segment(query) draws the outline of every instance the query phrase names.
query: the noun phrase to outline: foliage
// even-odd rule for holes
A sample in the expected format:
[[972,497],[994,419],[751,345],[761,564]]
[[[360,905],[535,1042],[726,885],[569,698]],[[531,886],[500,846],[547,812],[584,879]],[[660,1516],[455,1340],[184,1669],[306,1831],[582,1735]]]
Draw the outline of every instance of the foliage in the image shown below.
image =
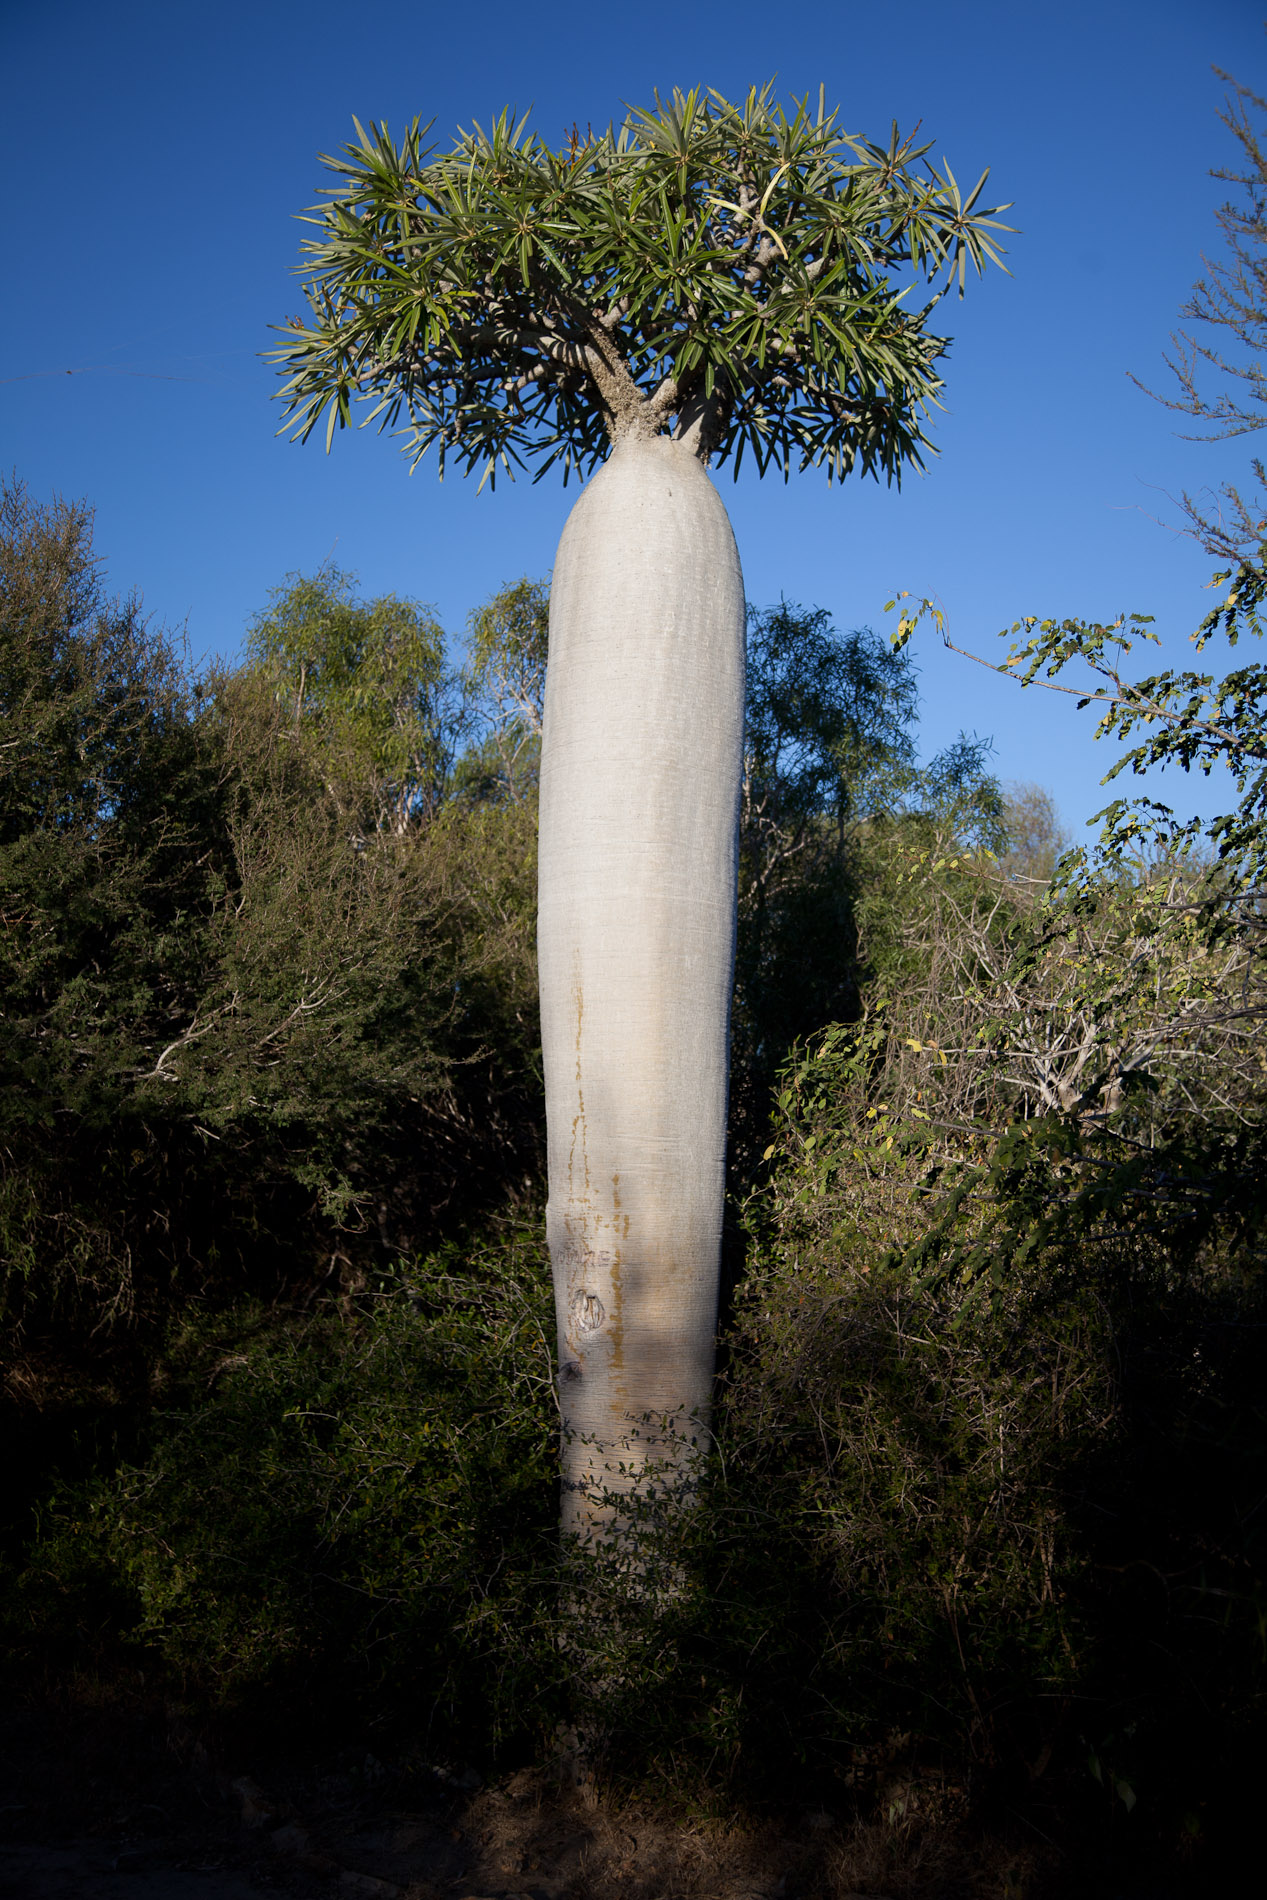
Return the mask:
[[[122,1658],[199,1713],[426,1734],[429,1752],[504,1762],[593,1708],[572,1684],[579,1617],[613,1774],[798,1803],[877,1795],[894,1762],[1026,1805],[1031,1775],[1164,1830],[1169,1812],[1211,1813],[1261,1721],[1264,1490],[1261,965],[1251,775],[1215,854],[1131,850],[1017,875],[1016,850],[1050,850],[1053,816],[1033,794],[1003,796],[977,739],[917,764],[911,656],[789,605],[753,617],[737,1038],[781,1076],[739,1131],[744,1259],[729,1303],[714,1464],[694,1510],[669,1521],[646,1499],[641,1592],[597,1553],[560,1567],[554,1522],[549,1300],[540,1250],[488,1213],[538,1191],[533,944],[535,730],[545,587],[506,587],[472,618],[472,660],[456,683],[412,604],[367,602],[330,573],[279,590],[251,660],[186,692],[163,645],[124,635],[99,589],[58,633],[59,576],[90,557],[84,518],[22,506],[1,627],[24,772],[6,781],[4,875],[41,930],[4,938],[11,1059],[48,1053],[40,1119],[17,1080],[3,1099],[10,1229],[32,1268],[10,1320],[10,1416],[63,1421],[13,1440],[39,1514],[34,1537],[16,1515],[0,1554],[0,1612],[13,1670],[108,1668]],[[68,1208],[129,1258],[132,1323],[90,1248],[73,1258],[54,1297],[49,1239]],[[358,724],[358,696],[388,672],[401,628],[418,666],[398,672],[400,725]],[[1253,695],[1191,715],[1196,746],[1255,741]],[[401,730],[437,792],[399,801],[384,736]]]
[[17,1605],[38,1628],[68,1616],[47,1597],[50,1578],[75,1586],[73,1613],[113,1592],[117,1635],[157,1659],[184,1696],[268,1717],[408,1714],[413,1731],[481,1752],[544,1724],[558,1690],[549,1670],[554,1610],[538,1585],[551,1566],[556,1419],[552,1396],[549,1286],[536,1248],[515,1237],[459,1259],[454,1250],[402,1266],[341,1311],[326,1304],[305,1315],[255,1309],[187,1316],[155,1368],[162,1399],[146,1461],[65,1496],[51,1508],[19,1584]]
[[[450,899],[442,866],[400,834],[349,835],[344,798],[324,795],[324,761],[294,742],[293,717],[267,680],[246,672],[221,680],[204,713],[203,742],[224,761],[221,793],[230,854],[209,920],[208,957],[199,994],[155,1059],[153,1082],[214,1138],[306,1190],[340,1224],[385,1157],[369,1157],[386,1123],[443,1088],[450,1064],[453,952],[446,916]],[[252,1168],[246,1180],[257,1203],[261,1185]]]
[[996,211],[976,208],[986,177],[965,197],[947,166],[944,179],[925,163],[930,146],[894,131],[886,147],[842,132],[823,105],[776,106],[770,84],[738,105],[698,89],[629,113],[619,132],[574,134],[557,153],[507,111],[439,155],[415,119],[398,146],[380,125],[324,162],[336,178],[304,249],[309,318],[292,318],[275,356],[288,378],[282,391],[297,438],[307,439],[325,412],[327,447],[361,401],[383,428],[400,422],[414,463],[434,444],[442,476],[449,458],[486,480],[532,462],[586,475],[623,431],[692,433],[720,462],[752,452],[759,469],[822,466],[837,480],[854,468],[893,479],[927,447],[921,418],[938,397],[944,340],[926,329],[931,307],[908,309],[904,278],[949,286],[998,256]]
[[[810,1752],[870,1741],[884,1725],[917,1731],[925,1748],[954,1739],[981,1761],[997,1747],[1001,1711],[1078,1680],[1083,1631],[1068,1597],[1083,1560],[1067,1533],[1068,1493],[1108,1410],[1100,1315],[1088,1299],[1054,1299],[1038,1282],[1019,1289],[1007,1315],[965,1316],[961,1291],[934,1302],[914,1297],[909,1276],[883,1267],[884,1234],[867,1233],[879,1208],[854,1197],[837,1205],[830,1239],[786,1222],[760,1253],[739,1305],[737,1345],[725,1399],[730,1493],[742,1487],[748,1520],[762,1497],[801,1551],[803,1629],[779,1628],[780,1644],[794,1653],[798,1708],[788,1712],[784,1743]],[[747,1537],[761,1548],[755,1522]]]
[[214,852],[218,841],[208,783],[193,745],[188,687],[168,642],[144,622],[137,603],[107,601],[91,548],[91,513],[64,501],[40,508],[16,482],[0,493],[0,1001],[6,1029],[0,1070],[0,1311],[20,1314],[31,1295],[55,1303],[75,1285],[90,1288],[99,1315],[127,1314],[136,1298],[133,1259],[140,1228],[110,1216],[151,1146],[144,1106],[147,1071],[185,1002],[205,948],[202,929],[191,917],[204,903],[209,869],[195,839]]
[[[730,1149],[732,1177],[746,1182],[766,1137],[770,1087],[794,1043],[831,1021],[855,1018],[870,960],[881,952],[876,827],[904,835],[936,818],[949,831],[1001,841],[1001,792],[986,768],[987,748],[964,737],[924,766],[917,762],[912,731],[919,703],[915,668],[867,628],[838,633],[825,611],[783,603],[774,609],[749,611],[744,771],[741,796],[738,931],[732,1024]],[[860,947],[859,928],[865,915],[870,946]]]
[[893,1205],[865,1193],[832,1200],[830,1227],[749,1201],[755,1244],[727,1334],[713,1467],[690,1513],[672,1512],[652,1493],[633,1508],[637,1587],[623,1552],[585,1553],[570,1581],[592,1668],[604,1672],[598,1714],[616,1770],[678,1786],[719,1783],[766,1800],[842,1799],[841,1783],[866,1789],[872,1763],[895,1751],[926,1767],[951,1757],[964,1778],[1037,1733],[1041,1700],[1079,1693],[1091,1651],[1076,1594],[1088,1569],[1076,1532],[1076,1495],[1112,1418],[1111,1335],[1090,1288],[1051,1290],[1036,1276],[1000,1315],[957,1289],[922,1297],[901,1267],[885,1260]]
[[919,704],[914,671],[906,657],[892,653],[868,628],[838,635],[824,609],[803,610],[783,602],[777,608],[749,614],[743,817],[746,832],[771,839],[753,876],[765,888],[778,867],[804,849],[811,819],[827,815],[838,830],[871,812],[891,808],[896,787],[904,787],[915,760],[911,727]]
[[[1022,1562],[984,1622],[986,1637],[1010,1617],[1025,1660],[998,1702],[999,1658],[982,1647],[972,1598],[948,1597],[942,1613],[962,1651],[978,1746],[1080,1750],[1125,1807],[1144,1799],[1158,1826],[1168,1799],[1208,1801],[1261,1719],[1264,1548],[1257,1520],[1267,1442],[1254,1352],[1264,1308],[1261,846],[1260,785],[1244,769],[1237,808],[1208,828],[1221,855],[1195,850],[1201,831],[1156,808],[1110,807],[1099,854],[1065,853],[1052,883],[1019,879],[950,824],[870,828],[873,875],[857,914],[873,977],[864,1018],[815,1037],[783,1075],[768,1186],[750,1210],[796,1283],[826,1281],[809,1339],[831,1332],[852,1271],[890,1288],[892,1328],[945,1339],[958,1377],[973,1379],[982,1341],[1012,1341],[1020,1363],[1049,1364],[1053,1393],[1066,1381],[1087,1433],[1056,1431],[1022,1486],[1013,1553],[1044,1551],[1060,1582],[1050,1603],[1034,1588],[1039,1571]],[[1262,744],[1259,688],[1205,694],[1174,676],[1128,689],[1108,648],[1113,629],[1046,624],[1006,664],[1030,677],[1082,657],[1109,681],[1103,731],[1144,740],[1119,766],[1252,758]],[[994,1417],[1000,1472],[1027,1458],[1025,1411],[1003,1401]],[[1041,1705],[1061,1680],[1084,1711],[1076,1736]],[[884,1599],[911,1600],[909,1579],[892,1573]],[[892,1408],[883,1452],[867,1460],[874,1471],[900,1437]],[[955,1562],[969,1579],[981,1552],[964,1543]],[[1055,1662],[1039,1665],[1039,1640],[1056,1641]],[[958,1517],[962,1527],[988,1527],[990,1512]],[[868,1412],[859,1402],[844,1414],[850,1428]],[[936,1680],[923,1655],[913,1682]],[[1162,1693],[1154,1658],[1169,1656]],[[991,1415],[983,1385],[976,1417]],[[868,1391],[876,1358],[860,1369]]]
[[[1132,681],[1125,665],[1137,640],[1157,644],[1149,616],[1129,615],[1107,624],[1026,616],[1011,627],[1012,643],[1002,661],[981,660],[949,639],[943,610],[927,599],[902,610],[894,645],[900,652],[925,615],[933,620],[948,647],[1027,687],[1036,683],[1101,710],[1094,737],[1135,742],[1113,762],[1102,783],[1169,765],[1207,776],[1224,767],[1239,800],[1236,810],[1207,819],[1177,820],[1169,807],[1153,799],[1115,800],[1096,816],[1104,821],[1099,854],[1121,864],[1150,851],[1174,860],[1203,841],[1216,852],[1224,871],[1247,895],[1267,874],[1267,668],[1260,664],[1242,665],[1220,678],[1191,669],[1173,669]],[[1198,653],[1221,634],[1233,648],[1242,634],[1263,636],[1259,609],[1267,591],[1267,539],[1254,559],[1247,556],[1234,575],[1215,574],[1212,586],[1234,582],[1190,638]],[[1082,850],[1067,858],[1064,879],[1075,878],[1088,859]],[[1088,678],[1070,686],[1060,678],[1071,666],[1084,668]]]
[[[389,595],[367,604],[355,597],[355,579],[329,564],[313,577],[294,575],[270,594],[269,608],[250,623],[246,644],[247,659],[259,665],[321,762],[322,777],[341,817],[370,830],[396,829],[434,814],[443,802],[466,724],[459,683],[446,663],[443,631],[430,610]],[[369,793],[369,811],[354,809]]]
[[735,1005],[732,1027],[732,1090],[738,1101],[756,1093],[762,1112],[774,1072],[797,1037],[857,1009],[855,961],[840,952],[854,937],[852,839],[857,822],[914,766],[912,727],[918,701],[913,668],[867,630],[838,634],[824,610],[805,610],[784,602],[772,610],[749,612],[744,768],[741,796],[739,910]]
[[[207,703],[208,740],[223,749],[233,863],[216,919],[217,985],[169,1058],[202,1122],[218,1133],[227,1120],[251,1136],[274,1170],[299,1182],[317,1202],[322,1219],[309,1236],[330,1257],[360,1259],[434,1236],[438,1213],[463,1197],[505,1193],[506,1174],[532,1164],[535,1131],[528,1119],[538,1084],[530,989],[535,840],[519,816],[457,803],[458,754],[470,727],[469,690],[448,668],[435,622],[410,601],[359,601],[347,577],[325,575],[280,589],[251,639],[260,660],[219,682]],[[306,665],[312,683],[297,727],[292,692]]]
[[[1179,668],[1133,682],[1124,671],[1135,633],[1152,640],[1146,619],[1108,625],[1030,617],[1016,623],[1007,656],[990,667],[1027,687],[1037,683],[1101,708],[1096,735],[1130,742],[1105,779],[1168,765],[1206,774],[1226,767],[1237,803],[1211,819],[1181,818],[1157,799],[1116,800],[1105,808],[1097,850],[1066,852],[1043,904],[992,934],[975,917],[960,941],[958,1034],[908,1024],[911,1046],[953,1047],[977,1085],[976,1099],[957,1103],[958,1123],[931,1142],[946,1199],[930,1208],[925,1254],[949,1270],[988,1271],[997,1286],[1035,1249],[1084,1246],[1144,1231],[1186,1260],[1235,1258],[1252,1278],[1261,1270],[1262,1033],[1267,1007],[1264,979],[1263,885],[1267,862],[1267,669],[1243,666],[1222,677]],[[1218,636],[1262,635],[1258,606],[1267,590],[1266,542],[1255,559],[1244,558],[1231,589],[1191,637],[1199,652]],[[941,611],[927,601],[903,610],[896,642],[901,647],[926,613],[946,632]],[[1060,675],[1079,665],[1091,676],[1082,686],[1065,685]],[[1001,917],[1002,895],[985,901],[992,920]]]
[[[836,1587],[871,1607],[904,1644],[887,1671],[889,1719],[931,1738],[948,1703],[980,1759],[1025,1752],[1077,1768],[1100,1744],[1121,1763],[1122,1801],[1142,1800],[1160,1827],[1168,1800],[1209,1801],[1262,1716],[1262,1540],[1257,1514],[1267,1456],[1255,1344],[1264,1321],[1259,1209],[1242,1195],[1239,1213],[1167,1221],[1198,1167],[1249,1176],[1250,1154],[1235,1155],[1227,1126],[1162,1116],[1154,1174],[1113,1178],[1097,1112],[1024,1115],[1016,1065],[956,1044],[958,997],[931,984],[917,1005],[945,996],[948,1021],[905,1040],[905,998],[856,1028],[831,1030],[785,1071],[768,1189],[749,1206],[761,1239],[747,1352],[738,1356],[739,1395],[766,1394],[758,1440],[765,1452],[799,1409],[805,1490],[816,1503],[850,1484],[836,1536],[857,1565]],[[912,1384],[893,1390],[894,1367],[906,1364]]]
[[1052,795],[1044,788],[1030,781],[1006,786],[1007,809],[1006,814],[1007,844],[1000,856],[1001,867],[1009,877],[1040,886],[1050,883],[1058,861],[1071,846],[1072,840],[1062,822]]
[[[245,667],[206,680],[184,719],[215,835],[184,1006],[148,1059],[147,1114],[165,1163],[143,1179],[169,1226],[148,1264],[187,1248],[186,1275],[151,1305],[141,1371],[149,1396],[104,1462],[118,1469],[64,1490],[27,1558],[8,1614],[82,1659],[85,1630],[107,1631],[194,1704],[252,1711],[318,1701],[408,1721],[423,1681],[436,1733],[473,1753],[530,1735],[566,1705],[568,1652],[557,1643],[557,1551],[538,1534],[551,1517],[552,1434],[541,1263],[518,1242],[481,1243],[397,1270],[395,1237],[463,1219],[445,1178],[480,1195],[479,1154],[497,1156],[502,1185],[531,1135],[535,1012],[531,965],[532,739],[546,599],[541,585],[505,588],[475,617],[468,683],[448,699],[434,646],[418,645],[418,688],[398,672],[416,759],[447,705],[483,713],[439,803],[395,797],[403,775],[384,763],[383,727],[359,720],[363,694],[426,621],[407,602],[362,603],[346,578],[327,574],[278,589]],[[964,1488],[944,1481],[970,1423],[943,1335],[936,1347],[896,1334],[864,1275],[831,1351],[877,1354],[877,1413],[826,1473],[815,1461],[825,1419],[803,1410],[814,1381],[785,1367],[805,1289],[766,1242],[741,1297],[722,1429],[726,1463],[700,1508],[664,1542],[663,1563],[691,1585],[654,1616],[595,1560],[567,1586],[620,1611],[603,1625],[619,1692],[604,1710],[615,1758],[632,1765],[675,1732],[744,1775],[769,1776],[794,1730],[820,1771],[883,1718],[889,1677],[834,1553],[864,1464],[887,1455],[880,1421],[901,1414],[925,1450],[928,1550],[951,1539]],[[746,863],[764,876],[766,918],[836,914],[846,932],[876,836],[923,838],[935,811],[952,827],[998,797],[971,745],[921,775],[911,748],[912,668],[866,632],[838,637],[822,615],[783,607],[753,620]],[[795,1031],[776,1012],[806,998],[805,932],[763,950],[768,996],[747,995],[773,1063]],[[914,1584],[906,1632],[913,1670],[944,1691],[945,1629],[919,1638],[923,1585]],[[867,1538],[896,1596],[893,1518],[874,1500]],[[1000,1604],[1033,1580],[999,1558]],[[827,930],[822,945],[857,991],[857,973]],[[787,1313],[763,1334],[756,1313]]]
[[531,968],[535,838],[522,813],[455,803],[449,781],[467,694],[447,669],[434,621],[407,601],[360,602],[349,578],[330,573],[282,587],[254,628],[249,662],[189,685],[162,636],[105,596],[91,551],[88,511],[62,504],[41,510],[18,488],[6,490],[0,551],[1,885],[4,893],[0,993],[7,1031],[0,1081],[4,1308],[8,1337],[82,1339],[113,1326],[164,1330],[170,1309],[197,1290],[231,1298],[363,1271],[388,1248],[430,1236],[465,1205],[518,1192],[535,1165],[538,1076]]
[[467,672],[474,697],[487,708],[482,745],[463,760],[464,784],[522,805],[535,800],[544,707],[548,630],[549,584],[524,578],[501,589],[469,617],[470,654]]

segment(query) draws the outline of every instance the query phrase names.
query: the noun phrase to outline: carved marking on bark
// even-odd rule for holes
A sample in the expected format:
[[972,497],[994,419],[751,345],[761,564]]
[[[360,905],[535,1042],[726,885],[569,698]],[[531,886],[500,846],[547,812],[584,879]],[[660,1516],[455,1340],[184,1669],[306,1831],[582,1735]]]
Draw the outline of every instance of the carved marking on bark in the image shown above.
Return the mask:
[[597,1294],[585,1288],[579,1288],[572,1294],[569,1303],[569,1311],[575,1329],[581,1333],[597,1331],[602,1325],[606,1315],[602,1302]]

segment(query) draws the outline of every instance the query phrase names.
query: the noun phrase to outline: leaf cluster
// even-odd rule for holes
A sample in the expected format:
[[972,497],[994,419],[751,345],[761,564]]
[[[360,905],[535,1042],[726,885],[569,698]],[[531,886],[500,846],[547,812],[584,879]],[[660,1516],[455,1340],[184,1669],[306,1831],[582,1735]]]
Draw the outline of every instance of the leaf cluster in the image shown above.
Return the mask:
[[894,480],[927,449],[922,419],[938,397],[944,340],[927,329],[932,306],[907,301],[920,283],[946,289],[999,258],[997,210],[979,206],[985,176],[967,194],[926,162],[930,146],[894,131],[884,146],[844,132],[822,102],[777,105],[770,84],[736,104],[700,88],[630,112],[621,127],[552,149],[509,110],[440,153],[416,120],[397,144],[381,124],[324,162],[337,177],[304,250],[308,316],[292,318],[274,355],[286,378],[282,393],[296,437],[306,439],[325,415],[327,446],[361,403],[380,428],[399,426],[413,463],[434,446],[441,475],[450,460],[486,480],[528,464],[586,475],[623,433],[673,430],[736,471],[750,452],[759,470],[817,466],[838,480],[854,468]]
[[[1125,665],[1138,641],[1157,643],[1149,615],[1128,614],[1106,623],[1026,616],[1011,625],[1008,653],[998,662],[968,652],[950,639],[943,610],[928,599],[902,607],[893,648],[901,652],[922,619],[930,617],[948,647],[1027,688],[1036,683],[1100,711],[1094,737],[1130,742],[1106,773],[1101,783],[1171,765],[1206,776],[1223,767],[1238,798],[1235,809],[1207,819],[1176,819],[1171,807],[1153,799],[1116,800],[1094,816],[1103,822],[1098,848],[1102,859],[1123,864],[1153,854],[1177,860],[1203,841],[1218,857],[1221,893],[1234,888],[1250,899],[1267,874],[1267,668],[1259,662],[1235,668],[1222,675],[1178,667],[1132,680]],[[1261,604],[1267,595],[1267,541],[1262,542],[1255,557],[1242,560],[1235,572],[1217,572],[1211,582],[1223,595],[1190,638],[1199,653],[1220,633],[1233,648],[1243,634],[1262,638]],[[1082,850],[1066,855],[1062,877],[1075,882],[1088,862]],[[1075,685],[1060,677],[1075,666],[1091,677]],[[900,594],[890,608],[907,600]]]

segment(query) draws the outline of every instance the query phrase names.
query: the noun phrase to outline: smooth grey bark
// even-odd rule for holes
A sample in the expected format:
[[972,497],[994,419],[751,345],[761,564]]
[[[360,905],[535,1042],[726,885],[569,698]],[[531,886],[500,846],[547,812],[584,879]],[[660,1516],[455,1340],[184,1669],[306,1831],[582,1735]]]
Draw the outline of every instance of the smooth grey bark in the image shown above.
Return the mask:
[[607,1535],[621,1516],[616,1498],[640,1483],[684,1487],[708,1435],[723,1205],[730,999],[735,941],[738,818],[744,719],[744,596],[738,553],[724,506],[700,459],[682,441],[627,434],[582,493],[565,525],[553,574],[540,793],[539,956],[549,1164],[547,1231],[556,1294],[563,1435],[563,1531]]

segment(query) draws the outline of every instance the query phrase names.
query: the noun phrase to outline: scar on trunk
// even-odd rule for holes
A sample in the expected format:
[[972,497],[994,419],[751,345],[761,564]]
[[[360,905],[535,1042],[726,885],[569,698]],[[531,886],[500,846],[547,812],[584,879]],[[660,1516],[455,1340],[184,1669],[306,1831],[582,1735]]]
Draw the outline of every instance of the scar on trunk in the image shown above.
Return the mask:
[[576,1332],[583,1333],[597,1331],[606,1316],[603,1304],[597,1293],[581,1288],[572,1293],[569,1302],[569,1317]]

